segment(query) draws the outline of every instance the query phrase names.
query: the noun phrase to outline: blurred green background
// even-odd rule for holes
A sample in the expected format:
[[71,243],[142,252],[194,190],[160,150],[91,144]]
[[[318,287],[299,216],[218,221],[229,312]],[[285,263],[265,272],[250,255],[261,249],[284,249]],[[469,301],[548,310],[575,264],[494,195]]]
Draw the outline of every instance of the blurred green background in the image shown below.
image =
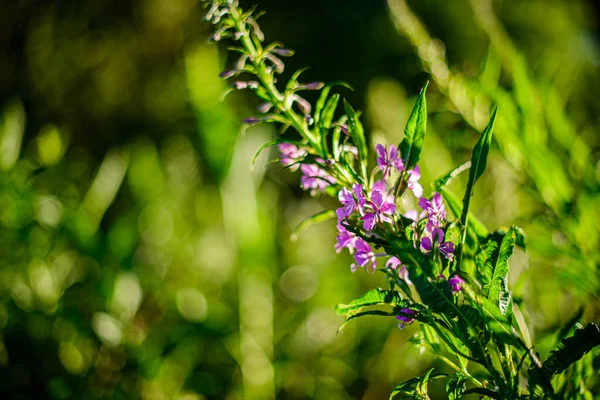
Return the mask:
[[[298,188],[298,177],[273,164],[263,167],[276,153],[263,154],[253,169],[249,164],[258,146],[278,133],[267,125],[241,130],[240,120],[253,114],[258,101],[245,93],[235,93],[222,100],[227,84],[216,77],[233,60],[224,47],[208,44],[209,29],[197,0],[22,0],[4,0],[0,10],[0,398],[13,399],[366,399],[386,399],[394,384],[439,365],[423,348],[408,341],[419,330],[414,325],[400,332],[393,319],[358,319],[335,334],[343,319],[333,307],[383,283],[382,276],[350,272],[351,257],[334,253],[334,222],[313,226],[294,243],[289,234],[302,219],[336,203],[333,199],[311,198]],[[524,0],[384,1],[345,0],[297,1],[240,1],[268,11],[259,21],[269,40],[281,41],[298,52],[288,62],[285,75],[309,65],[305,80],[345,80],[357,90],[342,94],[363,111],[372,143],[398,143],[416,94],[428,79],[430,120],[421,165],[425,186],[467,159],[493,104],[501,107],[490,164],[473,200],[472,209],[489,228],[517,224],[526,230],[528,251],[515,254],[510,278],[515,298],[526,311],[523,317],[534,329],[536,349],[544,356],[557,342],[556,329],[582,311],[582,321],[599,321],[600,209],[600,60],[598,6],[591,1]],[[588,377],[598,386],[595,361],[590,355]],[[458,195],[465,182],[460,179],[450,187]]]

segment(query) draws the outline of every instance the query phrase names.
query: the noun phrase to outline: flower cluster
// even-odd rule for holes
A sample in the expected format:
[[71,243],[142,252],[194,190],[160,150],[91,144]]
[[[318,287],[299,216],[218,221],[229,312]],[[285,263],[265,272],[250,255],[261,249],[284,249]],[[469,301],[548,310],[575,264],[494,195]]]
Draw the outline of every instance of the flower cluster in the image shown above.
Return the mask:
[[[507,260],[514,246],[524,242],[522,232],[516,227],[487,234],[484,229],[476,228],[468,208],[474,185],[484,172],[491,142],[495,111],[474,149],[471,161],[457,168],[435,183],[436,192],[425,196],[418,164],[427,126],[426,85],[420,93],[406,126],[404,140],[398,145],[376,145],[376,166],[369,172],[369,151],[359,112],[344,100],[342,113],[339,108],[341,95],[332,91],[335,86],[348,86],[340,83],[298,82],[302,71],[295,72],[287,82],[280,82],[285,65],[281,58],[292,56],[294,52],[278,43],[267,44],[257,22],[254,10],[244,11],[238,8],[237,0],[204,0],[208,8],[206,19],[214,25],[213,41],[233,40],[238,57],[233,66],[219,75],[225,79],[235,78],[230,90],[249,90],[259,98],[258,115],[244,119],[244,124],[279,123],[284,133],[289,127],[297,133],[294,141],[283,138],[278,140],[279,160],[285,169],[301,173],[300,186],[314,196],[322,194],[338,197],[340,207],[313,216],[307,223],[337,216],[337,253],[345,249],[355,258],[350,270],[382,271],[391,288],[372,290],[338,310],[349,319],[364,315],[395,316],[400,329],[417,321],[432,328],[419,342],[428,341],[434,351],[452,353],[453,357],[441,358],[459,373],[452,376],[448,386],[457,399],[469,391],[493,398],[524,398],[516,387],[522,379],[520,369],[527,357],[531,357],[529,388],[543,389],[535,375],[545,369],[519,334],[524,327],[515,328],[510,310],[516,307],[506,286]],[[457,220],[449,222],[443,200],[444,188],[455,176],[468,169],[469,173],[460,218],[453,205],[452,210]],[[426,398],[428,373],[424,378],[414,378],[398,386],[395,393],[414,397],[415,390]],[[485,371],[481,381],[467,370],[467,360],[479,364]],[[320,91],[317,102],[312,104],[299,94],[307,90]],[[385,268],[376,268],[380,257],[385,257]],[[465,379],[476,388],[466,390]],[[404,209],[414,203],[419,204],[411,209]],[[468,237],[474,244],[465,245]],[[490,251],[501,247],[507,251]],[[450,359],[459,359],[459,366]]]

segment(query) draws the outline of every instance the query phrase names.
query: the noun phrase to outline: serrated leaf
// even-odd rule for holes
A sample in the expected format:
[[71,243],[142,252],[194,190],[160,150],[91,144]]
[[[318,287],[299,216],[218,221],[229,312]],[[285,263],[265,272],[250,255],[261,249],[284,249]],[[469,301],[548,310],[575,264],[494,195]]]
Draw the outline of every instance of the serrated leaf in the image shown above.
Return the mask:
[[461,218],[461,223],[466,229],[470,201],[473,191],[474,186],[485,170],[490,147],[494,124],[498,109],[496,108],[493,113],[491,118],[488,124],[482,133],[481,136],[473,150],[471,161],[471,167],[469,171],[469,177],[463,200],[463,206]]
[[335,210],[325,210],[314,215],[304,220],[296,227],[292,233],[290,238],[292,241],[296,241],[299,235],[305,230],[309,227],[313,225],[336,217],[336,213]]
[[404,132],[404,138],[399,146],[405,169],[408,170],[413,169],[418,162],[423,145],[427,121],[427,111],[425,94],[428,85],[428,81],[421,90],[418,98],[407,122]]
[[532,398],[544,398],[544,395],[552,394],[552,386],[550,382],[554,376],[563,372],[571,365],[575,363],[595,347],[600,345],[600,328],[597,324],[591,323],[584,328],[575,331],[574,335],[568,338],[563,338],[558,346],[551,352],[549,356],[539,369],[535,364],[529,369],[529,389],[533,394]]
[[506,233],[498,232],[491,234],[483,245],[481,252],[476,255],[476,261],[479,267],[477,271],[478,276],[482,285],[482,294],[492,302],[497,303],[500,311],[504,314],[509,310],[510,302],[510,294],[508,290],[506,281],[509,269],[508,260],[513,252],[516,241],[517,234],[515,228],[510,228]]
[[455,374],[450,377],[446,385],[446,391],[448,396],[448,400],[459,400],[462,396],[466,389],[466,385],[467,379],[464,375],[460,374]]
[[497,303],[492,302],[486,298],[480,300],[482,300],[481,308],[483,316],[486,321],[485,325],[490,328],[492,333],[500,343],[504,344],[515,345],[521,347],[521,343],[515,337],[516,331],[513,330],[512,321],[512,315],[508,313],[504,314],[501,313]]

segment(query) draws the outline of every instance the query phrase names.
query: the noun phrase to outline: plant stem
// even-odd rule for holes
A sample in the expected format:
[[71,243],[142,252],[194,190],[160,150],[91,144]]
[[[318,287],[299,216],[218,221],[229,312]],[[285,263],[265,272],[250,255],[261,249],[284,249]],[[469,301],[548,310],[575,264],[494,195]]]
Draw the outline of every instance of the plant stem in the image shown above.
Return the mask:
[[446,357],[442,355],[438,355],[436,356],[440,359],[445,363],[456,371],[461,373],[465,375],[472,383],[479,387],[483,387],[483,384],[469,373],[466,368],[461,368],[449,359]]

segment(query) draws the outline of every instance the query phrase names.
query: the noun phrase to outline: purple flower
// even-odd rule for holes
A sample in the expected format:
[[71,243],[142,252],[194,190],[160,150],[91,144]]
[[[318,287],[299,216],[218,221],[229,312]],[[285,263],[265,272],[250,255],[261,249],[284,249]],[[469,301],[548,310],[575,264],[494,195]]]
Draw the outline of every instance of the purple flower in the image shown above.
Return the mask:
[[444,242],[444,231],[439,228],[433,228],[429,234],[426,229],[426,233],[421,240],[420,246],[421,250],[425,253],[431,252],[433,248],[437,246],[438,251],[443,255],[449,260],[453,259],[454,248],[454,244],[451,242]]
[[338,216],[338,220],[342,220],[348,217],[357,209],[358,205],[356,201],[352,192],[346,188],[343,188],[338,194],[338,198],[342,206],[336,210],[337,216]]
[[407,171],[408,175],[409,175],[407,185],[411,190],[416,197],[419,198],[423,195],[423,188],[419,182],[420,176],[420,170],[418,166],[414,166],[416,167],[412,170]]
[[425,198],[421,198],[418,203],[423,210],[427,212],[428,218],[430,223],[438,228],[446,218],[446,212],[442,200],[442,196],[436,192],[433,196],[431,201]]
[[460,292],[465,283],[465,281],[457,275],[455,275],[449,279],[448,283],[450,284],[452,291],[453,294],[456,294]]
[[352,192],[346,188],[344,188],[338,193],[338,197],[342,206],[336,210],[337,215],[339,221],[340,221],[348,217],[355,211],[361,212],[363,206],[366,200],[362,192],[362,185],[358,184],[354,184]]
[[364,222],[363,226],[365,230],[370,231],[373,229],[377,222],[384,222],[393,223],[392,217],[396,208],[395,204],[384,200],[383,193],[379,190],[373,190],[371,194],[371,201],[365,202],[365,215],[361,218]]
[[398,320],[402,322],[397,326],[401,329],[405,328],[404,327],[404,326],[409,325],[413,323],[415,319],[413,318],[417,315],[416,311],[409,308],[402,308],[400,311],[401,315],[396,316],[397,321]]
[[280,157],[280,162],[285,166],[290,166],[290,170],[295,171],[299,168],[299,164],[295,164],[306,156],[307,152],[306,150],[297,146],[293,144],[287,143],[282,143],[277,146],[281,154]]
[[386,263],[386,268],[390,269],[395,270],[397,269],[399,265],[402,265],[401,261],[398,258],[394,257],[390,257]]
[[376,256],[368,243],[361,238],[357,238],[355,242],[355,246],[356,252],[354,255],[354,257],[358,266],[352,264],[351,268],[354,272],[358,267],[364,267],[368,271],[374,271],[376,268]]
[[347,248],[351,254],[354,254],[356,242],[359,238],[354,233],[349,231],[342,225],[338,223],[337,226],[338,231],[337,242],[335,246],[336,252],[340,253],[343,248]]
[[319,191],[323,191],[329,186],[336,183],[336,180],[332,177],[324,170],[313,164],[302,164],[300,168],[303,174],[301,178],[301,187],[305,190],[311,189],[311,195],[313,196]]
[[385,177],[390,177],[393,167],[399,171],[402,171],[404,167],[402,160],[398,156],[398,151],[396,146],[391,143],[387,152],[383,145],[379,144],[376,147],[377,155],[378,153],[377,162],[379,167],[383,172]]

